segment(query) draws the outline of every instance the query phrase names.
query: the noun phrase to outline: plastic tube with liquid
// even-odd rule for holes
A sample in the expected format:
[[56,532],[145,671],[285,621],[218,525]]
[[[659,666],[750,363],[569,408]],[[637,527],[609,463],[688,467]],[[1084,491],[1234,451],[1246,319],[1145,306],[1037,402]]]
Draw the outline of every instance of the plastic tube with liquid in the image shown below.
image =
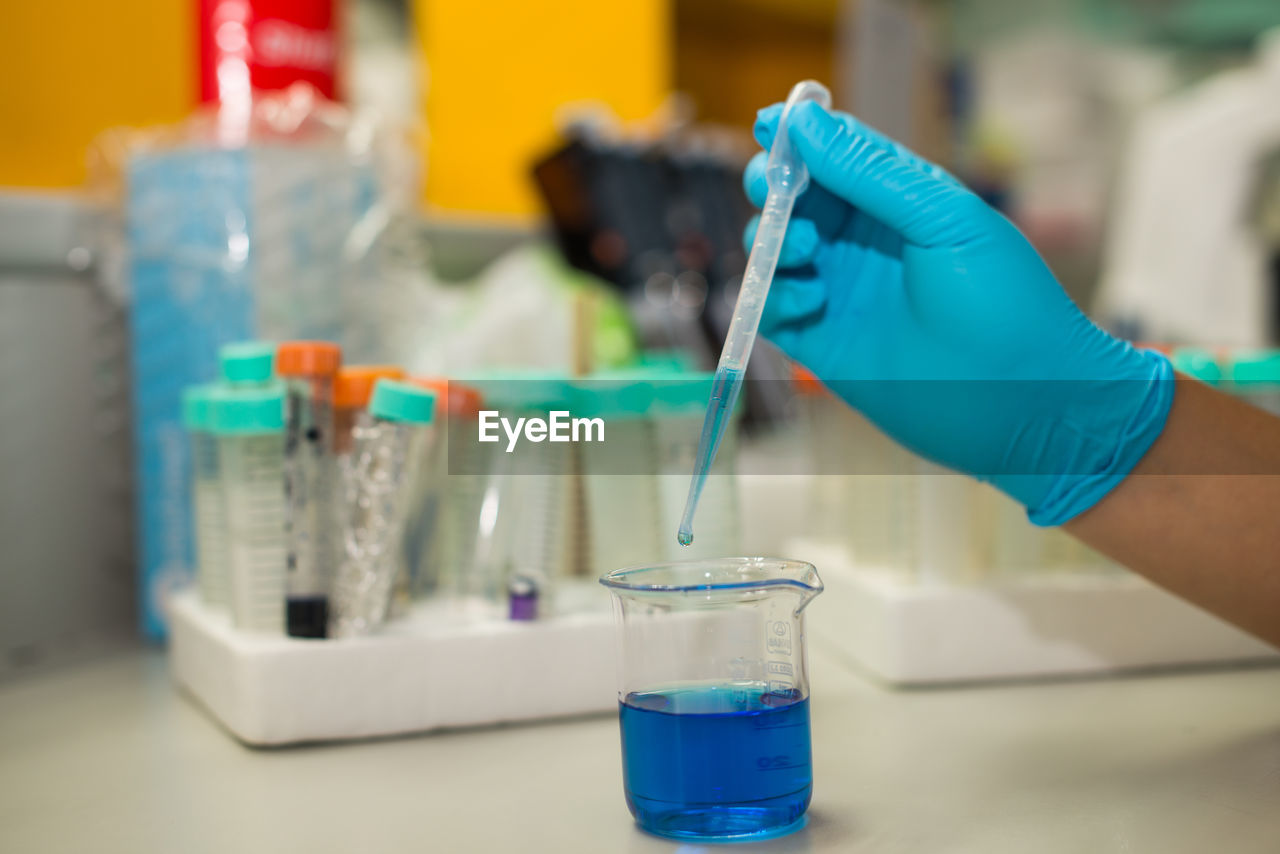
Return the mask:
[[285,496],[283,485],[285,430],[285,392],[278,383],[250,389],[224,388],[215,391],[210,408],[211,431],[217,436],[223,511],[226,522],[230,608],[234,626],[243,630],[276,633],[283,631],[286,548],[284,528]]
[[325,638],[328,621],[328,597],[332,569],[337,551],[334,498],[337,478],[334,433],[333,391],[342,356],[338,346],[326,342],[296,341],[282,343],[276,353],[276,373],[286,381],[285,493],[287,498],[286,526],[288,549],[288,569],[286,577],[286,632],[292,637]]
[[787,130],[791,113],[797,104],[812,100],[829,109],[831,103],[830,92],[817,81],[805,80],[793,87],[784,107],[766,165],[767,195],[728,333],[716,371],[701,434],[695,467],[677,539],[683,546],[693,543],[692,522],[706,479],[739,397],[743,377],[757,334],[763,310],[778,261],[784,236],[796,200],[808,185],[808,171],[791,142]]
[[376,630],[387,618],[394,582],[403,558],[401,543],[413,476],[414,446],[435,421],[436,392],[397,380],[378,379],[374,389],[367,416],[355,427],[350,476],[346,483],[343,504],[343,556],[334,579],[329,634],[335,637],[359,636]]

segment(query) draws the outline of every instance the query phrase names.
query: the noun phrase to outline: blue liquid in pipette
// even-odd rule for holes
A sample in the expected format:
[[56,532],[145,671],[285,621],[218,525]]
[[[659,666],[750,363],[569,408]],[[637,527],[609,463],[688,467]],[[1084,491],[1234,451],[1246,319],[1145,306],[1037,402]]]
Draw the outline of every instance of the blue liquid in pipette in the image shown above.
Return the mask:
[[642,828],[663,836],[691,839],[742,837],[767,838],[797,829],[811,798],[812,780],[808,700],[791,689],[771,691],[758,682],[686,686],[669,690],[629,694],[620,706],[625,796],[630,809]]
[[709,471],[713,463],[741,391],[743,370],[731,368],[717,368],[699,442],[694,471],[683,515],[677,536],[678,543],[684,547],[693,543],[692,521]]

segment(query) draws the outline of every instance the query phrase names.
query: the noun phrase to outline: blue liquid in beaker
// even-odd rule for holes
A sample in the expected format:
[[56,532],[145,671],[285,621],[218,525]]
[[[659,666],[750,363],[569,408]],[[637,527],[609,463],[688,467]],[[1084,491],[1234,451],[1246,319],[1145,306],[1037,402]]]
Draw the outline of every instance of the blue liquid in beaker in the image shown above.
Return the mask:
[[620,705],[624,783],[627,803],[642,828],[660,835],[684,839],[759,838],[780,835],[798,827],[811,798],[812,780],[808,699],[789,689],[770,691],[762,683],[731,683],[687,686],[665,690],[629,694]]

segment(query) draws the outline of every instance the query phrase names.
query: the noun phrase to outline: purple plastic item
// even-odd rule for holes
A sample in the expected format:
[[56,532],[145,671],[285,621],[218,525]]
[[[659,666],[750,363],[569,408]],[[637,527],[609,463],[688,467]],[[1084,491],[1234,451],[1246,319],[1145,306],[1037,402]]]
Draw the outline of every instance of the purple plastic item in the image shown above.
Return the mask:
[[535,584],[527,578],[517,577],[512,580],[508,587],[509,597],[509,619],[515,621],[529,621],[537,619],[538,605],[538,590]]

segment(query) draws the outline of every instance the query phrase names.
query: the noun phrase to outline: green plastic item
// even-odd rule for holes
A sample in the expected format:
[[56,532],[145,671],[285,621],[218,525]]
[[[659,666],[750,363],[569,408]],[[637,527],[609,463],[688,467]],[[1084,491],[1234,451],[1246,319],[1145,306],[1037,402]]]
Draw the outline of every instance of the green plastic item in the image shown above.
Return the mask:
[[182,393],[182,414],[184,425],[188,431],[203,432],[211,430],[211,411],[212,401],[218,387],[212,383],[187,387]]
[[1252,385],[1271,385],[1280,384],[1280,350],[1269,349],[1263,350],[1244,351],[1233,354],[1231,361],[1230,379],[1233,384],[1241,386]]
[[[683,371],[655,379],[655,410],[665,414],[702,414],[708,405],[714,384],[714,376],[713,372],[693,371]],[[741,401],[735,409],[735,413],[740,413],[742,409]]]
[[645,351],[639,354],[636,367],[648,371],[671,372],[680,374],[697,373],[697,361],[688,351],[671,349]]
[[577,395],[574,384],[568,376],[561,372],[537,370],[496,369],[469,375],[460,380],[479,391],[486,405],[498,409],[546,411],[570,408],[575,402]]
[[576,381],[574,387],[573,411],[576,416],[584,417],[617,418],[643,418],[649,413],[655,399],[655,383],[653,377],[640,373],[626,370],[601,372]]
[[386,420],[420,424],[431,424],[435,417],[437,395],[432,389],[406,382],[380,378],[375,385],[369,408],[370,414],[377,418]]
[[220,387],[213,392],[210,408],[210,428],[216,435],[247,435],[281,433],[285,426],[285,390],[282,383],[272,382],[267,385],[255,388]]
[[227,344],[219,349],[219,358],[222,378],[226,382],[234,384],[253,383],[263,383],[269,381],[272,377],[275,346],[265,342],[250,341]]
[[596,373],[580,387],[595,392],[595,400],[581,398],[575,409],[575,415],[611,416],[644,415],[659,416],[703,414],[709,401],[714,381],[714,374],[710,372],[675,369],[637,367]]
[[1182,347],[1175,350],[1171,357],[1171,363],[1176,370],[1212,385],[1216,385],[1222,381],[1223,377],[1222,368],[1212,351],[1202,348]]

